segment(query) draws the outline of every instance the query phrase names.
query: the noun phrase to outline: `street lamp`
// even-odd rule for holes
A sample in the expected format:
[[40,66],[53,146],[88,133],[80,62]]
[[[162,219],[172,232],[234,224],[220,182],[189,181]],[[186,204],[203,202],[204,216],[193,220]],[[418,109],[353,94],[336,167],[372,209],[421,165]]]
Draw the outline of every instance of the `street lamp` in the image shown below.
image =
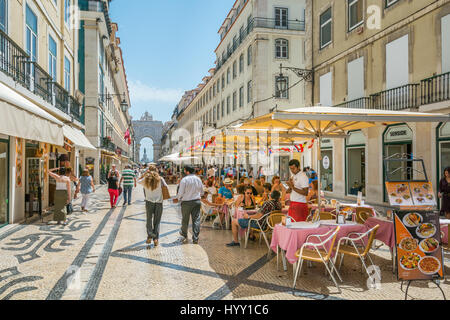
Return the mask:
[[311,70],[298,68],[290,67],[283,67],[281,63],[280,66],[280,73],[276,80],[276,88],[278,93],[279,91],[280,96],[286,91],[288,90],[287,86],[288,84],[287,79],[288,78],[283,75],[283,69],[289,70],[293,72],[304,81],[308,82],[312,82],[313,80],[313,71]]

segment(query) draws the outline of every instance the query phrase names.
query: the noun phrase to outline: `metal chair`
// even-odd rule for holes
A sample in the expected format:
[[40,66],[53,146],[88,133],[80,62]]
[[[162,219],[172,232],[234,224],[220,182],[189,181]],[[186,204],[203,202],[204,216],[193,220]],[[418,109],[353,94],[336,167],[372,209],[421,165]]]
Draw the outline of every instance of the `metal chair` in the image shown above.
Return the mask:
[[[266,233],[270,232],[271,230],[267,222],[267,218],[269,217],[271,213],[268,213],[257,219],[249,219],[249,222],[248,227],[246,232],[245,247],[246,249],[247,247],[248,241],[250,233],[250,231],[258,232],[259,234],[263,236],[264,239],[269,250],[270,250],[270,245],[266,236]],[[251,226],[253,221],[257,224],[257,228]],[[261,238],[260,236],[259,243],[261,243]]]
[[373,217],[373,212],[371,209],[358,207],[359,208],[356,208],[355,222],[356,222],[359,224],[364,224],[368,218]]
[[320,212],[320,215],[319,213],[319,209],[317,209],[313,211],[315,212],[311,212],[306,221],[309,222],[317,222],[323,220],[334,220],[336,219],[336,215],[334,213],[330,212]]
[[[293,289],[294,291],[298,274],[302,267],[304,260],[312,262],[322,262],[325,266],[325,267],[338,290],[341,294],[341,290],[333,274],[334,270],[342,283],[342,279],[331,257],[336,239],[340,228],[339,226],[335,229],[330,231],[325,234],[321,235],[310,235],[300,249],[296,252],[296,256],[299,260],[297,263],[297,265],[294,277]],[[319,240],[319,243],[315,243],[309,242],[309,238],[315,238]],[[331,246],[327,251],[325,245],[329,243]]]
[[[370,278],[372,275],[369,273],[368,268],[365,262],[366,258],[368,257],[372,265],[374,265],[373,261],[369,253],[372,247],[373,242],[375,238],[376,233],[380,225],[377,225],[365,233],[352,233],[358,237],[352,239],[351,235],[341,238],[338,243],[336,250],[336,254],[334,260],[335,264],[339,254],[341,255],[340,260],[339,269],[340,271],[343,261],[345,255],[356,257],[360,259],[363,266]],[[364,237],[369,237],[368,243],[366,245],[364,242]],[[380,278],[381,278],[381,274],[377,274]]]

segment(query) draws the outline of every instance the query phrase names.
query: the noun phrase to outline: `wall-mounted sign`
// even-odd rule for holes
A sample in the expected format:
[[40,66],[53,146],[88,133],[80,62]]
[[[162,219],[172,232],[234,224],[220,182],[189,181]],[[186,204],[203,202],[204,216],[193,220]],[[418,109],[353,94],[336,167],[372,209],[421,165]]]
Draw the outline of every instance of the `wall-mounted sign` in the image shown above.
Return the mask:
[[409,141],[413,140],[413,133],[411,129],[406,125],[398,125],[400,126],[395,126],[391,127],[386,131],[384,139],[386,143],[393,142],[405,141]]
[[330,165],[330,160],[328,156],[325,156],[323,159],[323,165],[324,169],[327,169],[325,170],[329,169]]

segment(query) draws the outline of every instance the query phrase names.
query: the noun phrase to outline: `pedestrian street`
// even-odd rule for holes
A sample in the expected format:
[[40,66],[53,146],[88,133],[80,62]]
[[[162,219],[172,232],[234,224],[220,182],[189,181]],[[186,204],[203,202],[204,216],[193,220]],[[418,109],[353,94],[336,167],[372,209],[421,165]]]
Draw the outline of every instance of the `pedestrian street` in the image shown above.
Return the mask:
[[[179,207],[169,201],[165,202],[161,224],[160,245],[156,248],[146,245],[146,219],[142,188],[134,189],[132,206],[122,207],[122,197],[116,209],[110,210],[106,188],[100,187],[92,196],[90,213],[79,212],[79,199],[75,201],[75,212],[69,216],[69,225],[48,225],[39,221],[21,225],[10,225],[0,231],[0,299],[74,300],[83,299],[155,300],[166,299],[199,300],[207,299],[220,300],[236,299],[245,300],[310,299],[314,300],[335,299],[402,299],[404,295],[392,272],[391,260],[386,246],[374,251],[373,258],[382,271],[381,290],[371,290],[367,289],[367,276],[361,273],[357,259],[346,260],[341,273],[343,277],[342,294],[338,294],[331,280],[326,278],[322,264],[307,269],[308,276],[304,274],[298,279],[295,294],[292,293],[292,266],[288,265],[288,271],[277,270],[275,253],[267,260],[267,248],[264,243],[250,242],[246,250],[243,245],[239,248],[229,248],[224,245],[231,239],[231,230],[214,230],[208,220],[202,226],[198,246],[192,243],[190,228],[189,244],[180,244],[179,237],[181,216]],[[410,299],[441,299],[439,291],[427,284],[413,283],[409,291]],[[445,292],[450,292],[449,280],[440,283]],[[449,272],[450,262],[446,255],[446,272]],[[170,186],[170,191],[173,195],[176,187]],[[50,215],[43,220],[50,221]]]

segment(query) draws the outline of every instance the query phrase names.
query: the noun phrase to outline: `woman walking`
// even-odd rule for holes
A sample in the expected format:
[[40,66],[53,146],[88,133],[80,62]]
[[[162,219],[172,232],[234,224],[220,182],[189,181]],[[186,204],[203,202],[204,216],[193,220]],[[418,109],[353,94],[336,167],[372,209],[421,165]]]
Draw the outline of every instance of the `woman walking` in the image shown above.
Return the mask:
[[443,215],[448,219],[450,219],[450,167],[447,167],[444,171],[444,176],[441,180],[439,186],[439,190],[438,197],[442,199],[441,206],[441,215]]
[[[57,168],[49,170],[49,176],[56,180],[55,200],[54,211],[54,220],[59,224],[67,225],[66,214],[64,210],[69,203],[71,203],[72,198],[71,195],[71,182],[70,175],[72,171],[70,167],[64,168]],[[54,173],[57,169],[59,174]]]
[[83,212],[88,212],[87,207],[89,199],[90,193],[95,192],[95,188],[92,177],[91,177],[88,169],[85,169],[82,174],[80,178],[80,192],[82,196],[81,208]]
[[108,183],[108,191],[110,196],[110,200],[111,208],[115,208],[118,200],[119,194],[119,175],[117,171],[112,171],[107,179]]
[[167,186],[165,180],[159,175],[155,166],[150,165],[146,173],[139,179],[138,183],[144,186],[145,194],[146,207],[147,221],[147,239],[146,243],[150,244],[153,239],[155,248],[159,243],[159,235],[160,225],[163,208],[163,193],[162,188]]

